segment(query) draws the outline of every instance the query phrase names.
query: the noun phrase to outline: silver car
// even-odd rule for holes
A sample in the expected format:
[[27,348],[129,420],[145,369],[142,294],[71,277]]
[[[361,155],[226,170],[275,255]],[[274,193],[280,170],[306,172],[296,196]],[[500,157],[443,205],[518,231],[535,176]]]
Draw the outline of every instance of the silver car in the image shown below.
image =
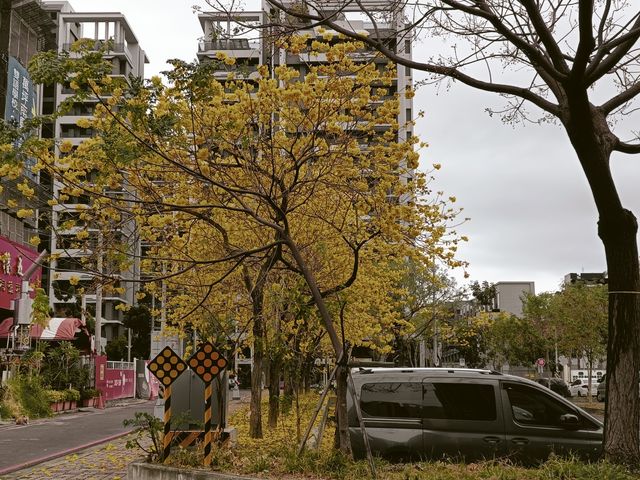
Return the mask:
[[[573,455],[588,459],[597,459],[602,451],[603,426],[601,422],[559,395],[530,380],[486,370],[433,368],[368,368],[351,371],[353,378],[366,432],[372,451],[376,455],[399,458],[426,458],[461,457],[467,460],[507,456],[526,463],[544,461],[551,453]],[[349,395],[348,402],[351,443],[355,455],[360,457],[365,454],[363,435],[353,401]]]

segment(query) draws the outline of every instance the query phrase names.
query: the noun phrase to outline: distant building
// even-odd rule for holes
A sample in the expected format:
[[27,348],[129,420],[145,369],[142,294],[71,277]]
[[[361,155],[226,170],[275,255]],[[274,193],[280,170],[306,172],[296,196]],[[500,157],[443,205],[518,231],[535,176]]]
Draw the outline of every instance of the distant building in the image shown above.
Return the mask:
[[569,273],[565,275],[564,280],[564,284],[565,286],[573,284],[596,285],[606,285],[608,282],[608,277],[607,272],[602,272],[598,273]]
[[528,281],[504,281],[495,283],[496,293],[496,306],[498,311],[510,313],[519,317],[523,315],[523,298],[526,294],[535,295],[535,289],[534,282]]

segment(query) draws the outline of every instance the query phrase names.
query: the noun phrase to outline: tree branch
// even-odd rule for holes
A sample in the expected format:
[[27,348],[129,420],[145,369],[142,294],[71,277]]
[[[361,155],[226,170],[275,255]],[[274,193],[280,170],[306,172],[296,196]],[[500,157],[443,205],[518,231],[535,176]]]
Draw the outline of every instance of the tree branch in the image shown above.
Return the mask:
[[571,74],[574,79],[582,79],[589,60],[590,55],[595,46],[595,41],[592,30],[593,12],[594,4],[593,0],[581,0],[579,3],[578,21],[579,35],[579,41]]
[[566,76],[569,72],[569,67],[565,61],[565,57],[554,38],[541,15],[539,5],[530,0],[522,0],[522,4],[527,12],[535,30],[543,44],[556,70]]
[[618,141],[616,145],[613,148],[613,150],[629,154],[636,154],[640,153],[640,144],[633,144],[621,141]]
[[[377,50],[393,62],[410,68],[448,77],[480,90],[523,98],[529,101],[543,110],[554,115],[558,116],[560,112],[558,106],[528,89],[506,84],[502,84],[483,81],[465,74],[454,67],[418,62],[400,56],[388,48],[381,42],[359,34],[316,15],[303,13],[289,9],[283,4],[277,0],[268,0],[271,4],[287,13],[299,18],[321,22],[349,38],[360,41]],[[556,70],[549,66],[554,71]]]
[[596,56],[591,65],[586,71],[587,81],[587,85],[591,85],[608,72],[627,54],[633,45],[637,42],[640,37],[640,14],[634,23],[630,31],[626,34],[617,39],[605,43],[601,45]]
[[622,105],[631,100],[639,94],[640,94],[640,80],[638,80],[636,84],[630,87],[609,100],[600,106],[600,109],[607,115]]

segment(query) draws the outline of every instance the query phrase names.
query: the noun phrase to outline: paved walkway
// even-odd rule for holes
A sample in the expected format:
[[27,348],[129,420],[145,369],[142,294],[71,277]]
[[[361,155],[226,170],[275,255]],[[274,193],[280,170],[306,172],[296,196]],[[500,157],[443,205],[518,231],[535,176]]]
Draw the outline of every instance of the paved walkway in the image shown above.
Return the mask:
[[125,447],[128,437],[123,437],[102,445],[85,450],[79,453],[65,456],[33,467],[0,477],[3,480],[39,480],[43,479],[78,480],[121,480],[126,478],[127,465],[133,461],[143,459],[140,450],[136,449],[129,450]]
[[[126,443],[128,439],[133,438],[133,434],[107,442],[109,443],[104,444],[46,462],[27,469],[0,476],[0,480],[42,480],[46,479],[61,480],[122,480],[126,479],[127,464],[144,458],[144,453],[138,449],[126,449]],[[249,401],[249,391],[242,391],[242,399],[229,402],[229,414]]]

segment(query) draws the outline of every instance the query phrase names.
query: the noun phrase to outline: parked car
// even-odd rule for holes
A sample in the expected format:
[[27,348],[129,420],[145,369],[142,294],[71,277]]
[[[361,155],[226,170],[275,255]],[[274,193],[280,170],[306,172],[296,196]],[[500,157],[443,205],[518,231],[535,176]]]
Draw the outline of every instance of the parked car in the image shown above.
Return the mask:
[[554,392],[564,397],[572,397],[569,387],[565,381],[561,379],[551,377],[553,378],[540,378],[535,380],[540,384],[548,388]]
[[[579,397],[584,396],[588,396],[588,391],[589,387],[587,378],[578,378],[571,383],[569,387],[572,396],[577,396]],[[591,396],[596,396],[597,392],[598,383],[596,379],[592,378],[591,391]]]
[[[360,405],[366,432],[373,454],[386,457],[423,458],[461,457],[468,460],[506,456],[527,463],[533,463],[545,460],[551,453],[573,455],[588,459],[597,459],[602,451],[603,426],[601,422],[566,399],[537,383],[520,377],[505,375],[488,370],[434,368],[427,369],[390,368],[366,368],[352,371],[357,398]],[[352,397],[348,395],[348,414],[351,443],[354,454],[359,457],[365,456],[364,439]]]
[[601,377],[600,382],[597,387],[597,392],[596,397],[597,401],[602,402],[604,402],[606,397],[606,374]]

